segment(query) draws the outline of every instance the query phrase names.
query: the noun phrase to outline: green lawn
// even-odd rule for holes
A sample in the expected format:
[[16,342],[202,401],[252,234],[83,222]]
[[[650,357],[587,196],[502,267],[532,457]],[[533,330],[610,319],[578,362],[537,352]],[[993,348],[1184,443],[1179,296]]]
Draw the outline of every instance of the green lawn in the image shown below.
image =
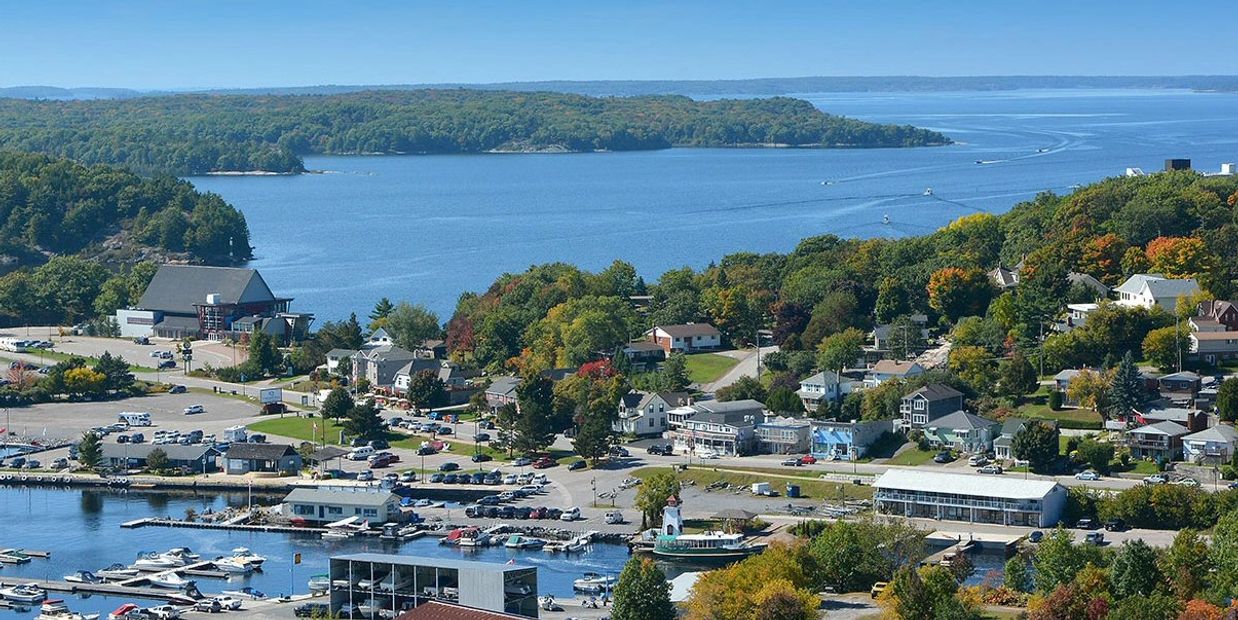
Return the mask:
[[[75,355],[47,349],[30,349],[26,352],[31,355],[38,355],[52,363],[66,361],[72,358],[79,358],[84,360],[86,364],[92,366],[98,362],[97,358]],[[133,364],[130,360],[124,360],[130,363],[129,367],[131,372],[156,372],[155,368]],[[170,369],[166,372],[171,372],[179,369]]]
[[935,450],[923,451],[915,447],[912,447],[905,450],[886,461],[887,465],[918,466],[930,462],[939,451]]
[[[300,417],[288,415],[282,417],[274,417],[256,422],[247,426],[251,431],[295,439],[303,441],[322,441],[325,433],[325,440],[327,444],[339,445],[338,439],[341,426],[333,421],[323,419],[316,417]],[[316,422],[318,426],[317,437],[314,433],[313,426]]]
[[[695,466],[676,474],[681,481],[691,481],[701,489],[717,481],[725,481],[734,486],[750,488],[753,483],[762,482],[769,482],[772,489],[783,495],[787,480],[750,473],[743,473],[722,469],[704,468]],[[803,479],[790,482],[800,486],[802,497],[822,500],[837,499],[841,496],[847,499],[872,499],[874,489],[868,485],[857,485],[831,482],[820,480]],[[643,467],[632,472],[633,477],[644,478],[655,473],[674,471],[667,467]],[[729,491],[719,491],[725,493]]]
[[725,373],[738,364],[738,360],[725,356],[712,353],[687,355],[686,365],[691,381],[698,383],[709,383],[717,380],[722,377]]
[[1029,397],[1027,402],[1017,408],[1016,416],[1034,419],[1056,420],[1062,428],[1089,429],[1099,430],[1102,425],[1100,416],[1095,412],[1083,409],[1063,409],[1055,411],[1048,406],[1048,391],[1044,388]]

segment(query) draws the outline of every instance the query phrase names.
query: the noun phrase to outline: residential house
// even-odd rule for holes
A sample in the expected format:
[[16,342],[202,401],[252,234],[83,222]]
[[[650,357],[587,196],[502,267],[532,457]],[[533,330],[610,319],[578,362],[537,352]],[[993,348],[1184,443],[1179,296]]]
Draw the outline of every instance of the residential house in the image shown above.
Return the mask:
[[892,379],[905,379],[923,374],[926,370],[917,362],[886,359],[878,361],[866,374],[864,382],[865,387],[872,388]]
[[1210,320],[1221,327],[1221,331],[1238,331],[1238,307],[1234,302],[1221,300],[1200,302],[1197,307],[1197,318]]
[[613,430],[619,434],[638,436],[661,436],[667,429],[667,412],[673,409],[689,405],[692,401],[686,392],[647,392],[632,390],[621,398],[618,408],[618,417],[613,423]]
[[1074,399],[1069,396],[1069,388],[1071,383],[1082,371],[1078,369],[1065,369],[1054,375],[1054,390],[1058,392],[1062,395],[1062,402],[1064,406],[1074,407],[1078,407],[1079,403]]
[[[896,351],[891,351],[893,325],[878,325],[868,334],[873,340],[872,351],[890,353],[905,357],[912,354],[919,353],[919,347]],[[913,318],[912,323],[916,332],[907,334],[903,342],[919,340],[921,342],[927,341],[930,337],[930,331],[927,327],[927,321],[917,321]],[[915,316],[927,319],[923,314]]]
[[1072,303],[1067,305],[1067,313],[1064,321],[1054,325],[1055,329],[1060,332],[1066,332],[1081,327],[1086,324],[1088,316],[1094,312],[1099,308],[1099,304],[1093,303]]
[[993,442],[1000,434],[1002,423],[962,411],[956,411],[950,414],[930,420],[923,428],[926,440],[932,445],[971,453],[986,453],[993,447]]
[[878,441],[884,433],[892,431],[893,425],[891,420],[881,420],[862,422],[845,422],[834,420],[812,420],[811,452],[815,457],[830,460],[851,460],[863,458],[867,455],[870,447]]
[[1053,480],[1027,479],[1010,476],[985,476],[938,472],[921,469],[889,469],[874,481],[874,504],[877,512],[910,518],[922,518],[1036,528],[1052,527],[1060,521],[1066,504],[1067,489]]
[[1114,290],[1118,295],[1117,303],[1121,305],[1142,307],[1150,309],[1158,306],[1169,312],[1175,311],[1178,298],[1191,296],[1201,291],[1195,279],[1169,279],[1160,274],[1134,274]]
[[296,474],[302,469],[302,457],[293,446],[286,444],[235,443],[230,445],[223,457],[225,474],[245,474],[253,472],[291,475]]
[[646,337],[651,341],[661,346],[666,354],[714,350],[721,348],[722,344],[722,337],[720,332],[713,326],[707,323],[689,323],[681,325],[674,325],[656,326],[646,332]]
[[1135,411],[1130,420],[1124,420],[1135,426],[1141,426],[1163,421],[1172,421],[1184,426],[1191,432],[1202,430],[1209,426],[1209,417],[1207,413],[1201,410],[1182,407],[1163,407],[1157,406],[1148,408],[1142,411]]
[[993,440],[993,450],[995,458],[1003,460],[1014,460],[1015,458],[1012,452],[1012,447],[1014,439],[1032,424],[1047,424],[1053,427],[1057,432],[1057,422],[1050,420],[1031,420],[1011,417],[1005,420],[1002,424],[999,436]]
[[429,372],[441,381],[447,389],[463,387],[467,380],[465,374],[458,365],[450,361],[431,358],[419,358],[410,361],[396,371],[393,384],[394,392],[401,395],[407,392],[412,377],[422,372]]
[[627,343],[621,351],[633,367],[642,370],[649,371],[654,369],[666,359],[666,352],[660,344],[646,340]]
[[929,384],[903,396],[900,406],[900,413],[902,417],[902,425],[906,428],[923,428],[938,419],[963,409],[963,394],[951,387],[943,384]]
[[166,454],[170,467],[192,473],[213,473],[219,470],[220,451],[211,446],[200,444],[187,445],[171,444],[157,446],[151,443],[131,444],[102,443],[101,448],[101,464],[109,468],[126,470],[145,468],[149,454],[156,449],[161,450]]
[[357,517],[375,524],[401,520],[400,496],[385,490],[376,492],[367,488],[351,487],[324,486],[320,487],[298,487],[291,491],[282,502],[282,514],[294,520],[317,524],[330,523],[352,517]]
[[[1191,359],[1201,360],[1209,364],[1216,364],[1222,361],[1238,358],[1238,331],[1217,331],[1202,329],[1195,329],[1188,335],[1189,341],[1188,353]],[[1192,329],[1200,326],[1207,327],[1207,320],[1192,319]],[[1214,325],[1219,325],[1212,321]]]
[[808,419],[777,416],[767,416],[764,422],[757,424],[755,430],[758,451],[770,454],[803,454],[809,452],[811,445],[811,423]]
[[418,346],[414,348],[413,352],[419,356],[428,359],[446,359],[448,355],[448,349],[445,341],[440,339],[428,339],[421,342]]
[[1185,460],[1197,463],[1209,463],[1215,465],[1221,465],[1230,463],[1238,452],[1238,431],[1232,426],[1225,424],[1218,424],[1211,427],[1182,437],[1183,455]]
[[1107,299],[1112,289],[1094,277],[1085,273],[1071,272],[1067,274],[1067,281],[1069,285],[1083,287],[1094,293],[1097,300]]
[[687,452],[701,452],[710,451],[723,456],[734,456],[752,453],[755,442],[755,425],[765,419],[765,406],[758,401],[748,399],[735,401],[704,401],[667,411],[668,430],[665,436],[671,440],[676,451]]
[[839,375],[831,371],[823,371],[800,381],[800,388],[797,393],[807,411],[813,413],[819,411],[822,405],[841,400],[847,394],[854,390],[852,381],[844,377],[841,381]]
[[1172,421],[1161,421],[1128,431],[1126,435],[1127,444],[1133,457],[1143,459],[1165,462],[1177,460],[1182,456],[1182,438],[1191,432],[1187,427]]
[[363,379],[368,381],[371,386],[379,388],[391,387],[394,383],[397,372],[411,361],[418,358],[415,353],[391,344],[382,344],[357,351],[352,358],[354,383]]
[[520,382],[520,378],[512,376],[500,376],[494,378],[491,383],[485,390],[484,394],[487,402],[492,411],[496,411],[501,407],[509,403],[513,404],[517,404],[517,388]]
[[1158,390],[1162,397],[1166,398],[1175,403],[1191,403],[1201,387],[1201,376],[1191,371],[1184,371],[1161,376],[1158,381]]
[[394,346],[395,344],[394,339],[386,329],[381,327],[372,333],[367,340],[367,347],[372,348],[383,346]]
[[1002,290],[1007,290],[1015,288],[1019,282],[1019,273],[1003,266],[999,266],[988,273],[988,275],[993,282],[995,286]]
[[213,339],[232,338],[239,339],[260,331],[273,335],[282,343],[299,341],[308,334],[313,315],[288,311],[292,298],[276,297],[255,269],[168,264],[160,266],[136,305],[116,311],[115,317],[121,337],[208,338]]

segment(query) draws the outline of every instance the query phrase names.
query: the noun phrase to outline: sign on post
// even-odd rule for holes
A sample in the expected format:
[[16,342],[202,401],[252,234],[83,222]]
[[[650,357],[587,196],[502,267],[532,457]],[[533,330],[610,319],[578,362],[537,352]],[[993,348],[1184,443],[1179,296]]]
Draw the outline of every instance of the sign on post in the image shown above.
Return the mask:
[[264,405],[282,402],[282,388],[264,388],[260,390],[260,402]]

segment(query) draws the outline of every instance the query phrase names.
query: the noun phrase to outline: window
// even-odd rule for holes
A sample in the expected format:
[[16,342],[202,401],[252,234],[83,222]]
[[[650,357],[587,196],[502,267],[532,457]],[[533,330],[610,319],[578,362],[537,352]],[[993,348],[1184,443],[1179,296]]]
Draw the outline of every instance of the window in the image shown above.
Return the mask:
[[921,399],[916,399],[914,402],[914,410],[921,411],[925,410],[925,401]]
[[914,424],[927,424],[927,416],[920,414],[916,414],[912,416],[912,420]]
[[340,507],[334,506],[327,507],[327,514],[337,515],[341,515],[343,513],[343,509]]

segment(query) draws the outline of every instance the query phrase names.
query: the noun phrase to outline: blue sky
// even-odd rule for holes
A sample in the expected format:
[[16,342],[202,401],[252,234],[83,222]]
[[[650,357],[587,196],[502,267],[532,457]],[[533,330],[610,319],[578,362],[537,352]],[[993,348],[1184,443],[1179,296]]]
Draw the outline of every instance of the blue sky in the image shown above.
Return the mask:
[[1137,75],[1238,74],[1238,50],[1230,28],[1218,27],[1234,9],[1232,1],[1198,0],[1183,5],[1166,0],[912,1],[663,1],[407,1],[159,0],[4,0],[0,5],[0,85],[112,86],[142,88],[235,87],[300,85],[615,79],[701,79],[827,75],[978,75],[1043,74]]

